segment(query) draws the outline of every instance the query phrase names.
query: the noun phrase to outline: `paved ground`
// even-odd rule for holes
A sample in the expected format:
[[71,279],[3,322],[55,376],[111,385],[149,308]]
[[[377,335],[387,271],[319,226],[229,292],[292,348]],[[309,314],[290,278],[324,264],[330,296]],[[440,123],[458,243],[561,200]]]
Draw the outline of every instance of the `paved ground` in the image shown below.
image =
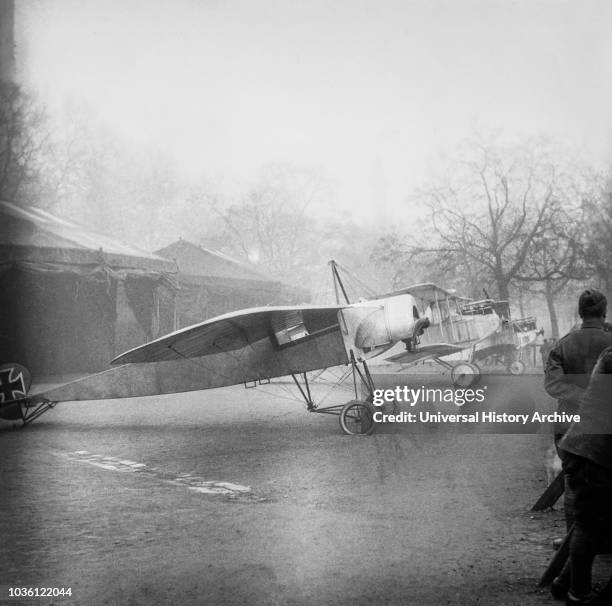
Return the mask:
[[[550,439],[542,435],[464,435],[440,425],[425,432],[354,437],[341,435],[336,418],[304,413],[303,405],[253,390],[238,388],[134,400],[61,404],[24,430],[0,430],[2,498],[0,505],[0,583],[4,597],[8,586],[70,586],[73,598],[37,599],[38,604],[313,604],[532,605],[550,603],[547,594],[534,588],[551,554],[551,540],[563,532],[560,512],[531,515],[528,510],[545,486],[543,459]],[[266,391],[286,395],[283,387],[268,386]]]

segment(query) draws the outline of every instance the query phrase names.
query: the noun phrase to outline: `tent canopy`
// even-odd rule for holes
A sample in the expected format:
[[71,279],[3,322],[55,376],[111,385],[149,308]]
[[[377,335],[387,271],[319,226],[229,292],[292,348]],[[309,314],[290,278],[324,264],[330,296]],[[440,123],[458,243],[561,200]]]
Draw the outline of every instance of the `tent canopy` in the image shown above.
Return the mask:
[[164,258],[96,232],[70,220],[58,217],[42,209],[33,207],[21,207],[7,201],[0,201],[0,262],[20,262],[68,265],[104,265],[118,269],[133,269],[149,271],[156,273],[176,273],[177,269],[174,263]]
[[223,254],[181,239],[155,252],[157,254],[174,260],[179,271],[177,277],[180,287],[177,300],[177,310],[178,326],[183,327],[225,313],[244,308],[266,305],[294,304],[308,300],[309,294],[306,290],[288,286],[261,273],[248,264],[241,262]]
[[155,254],[175,261],[179,271],[183,276],[202,277],[210,277],[239,280],[246,280],[262,282],[270,284],[278,284],[278,282],[265,276],[246,263],[241,262],[220,252],[211,250],[181,239],[155,252]]
[[120,352],[175,329],[176,266],[173,262],[89,229],[70,220],[61,218],[39,208],[17,206],[10,202],[0,201],[0,307],[3,311],[0,318],[0,361],[14,360],[28,367],[35,375],[102,370]]

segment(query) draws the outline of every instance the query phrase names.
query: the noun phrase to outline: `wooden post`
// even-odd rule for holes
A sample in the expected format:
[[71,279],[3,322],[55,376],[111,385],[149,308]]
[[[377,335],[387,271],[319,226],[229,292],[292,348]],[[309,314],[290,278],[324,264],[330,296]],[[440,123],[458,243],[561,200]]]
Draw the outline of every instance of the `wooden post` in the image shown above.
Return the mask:
[[564,492],[564,475],[562,470],[544,491],[532,508],[531,511],[542,511],[553,507],[554,505]]

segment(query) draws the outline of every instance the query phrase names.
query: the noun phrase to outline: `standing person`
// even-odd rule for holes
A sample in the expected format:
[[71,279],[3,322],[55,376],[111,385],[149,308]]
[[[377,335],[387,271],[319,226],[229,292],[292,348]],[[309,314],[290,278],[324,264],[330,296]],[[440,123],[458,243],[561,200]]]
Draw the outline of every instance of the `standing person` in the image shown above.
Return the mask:
[[569,560],[570,582],[565,604],[578,605],[610,603],[611,582],[603,591],[607,594],[598,596],[592,591],[591,576],[594,558],[611,536],[612,526],[612,401],[612,347],[608,347],[602,353],[597,362],[579,409],[580,421],[572,423],[559,445],[566,481],[566,494],[571,495],[574,525],[569,546]]
[[542,362],[542,366],[545,371],[548,358],[550,351],[554,348],[555,340],[551,338],[545,338],[540,348],[540,353]]
[[555,339],[544,339],[544,343],[542,343],[542,347],[540,347],[540,356],[542,356],[542,367],[546,373],[546,363],[548,360],[548,355],[551,351],[555,345]]
[[[603,330],[607,307],[607,299],[601,292],[592,289],[583,291],[579,298],[578,309],[582,322],[579,329],[569,333],[559,340],[549,353],[545,369],[545,388],[548,394],[557,399],[559,413],[575,414],[586,389],[593,368],[601,352],[607,347],[612,346],[612,333]],[[559,441],[568,428],[568,424],[555,424],[555,444]]]
[[538,367],[538,353],[539,351],[542,360],[546,360],[545,359],[542,353],[542,349],[544,345],[546,340],[544,337],[544,329],[542,328],[536,333],[536,337],[534,341],[531,345],[532,350],[533,354],[533,358],[532,363],[533,367]]
[[[573,330],[558,341],[551,350],[546,361],[545,370],[545,388],[547,393],[558,400],[558,412],[572,415],[578,412],[581,400],[589,383],[590,375],[601,352],[607,347],[612,346],[612,333],[604,330],[604,324],[607,308],[606,298],[601,292],[592,289],[583,291],[579,298],[578,309],[582,322],[579,329]],[[568,474],[564,466],[565,485],[564,498],[564,511],[568,531],[574,522],[574,491],[568,489]],[[566,596],[570,581],[570,569],[569,564],[552,583],[551,591],[556,598]],[[554,432],[556,446],[570,426],[566,423],[555,423]]]

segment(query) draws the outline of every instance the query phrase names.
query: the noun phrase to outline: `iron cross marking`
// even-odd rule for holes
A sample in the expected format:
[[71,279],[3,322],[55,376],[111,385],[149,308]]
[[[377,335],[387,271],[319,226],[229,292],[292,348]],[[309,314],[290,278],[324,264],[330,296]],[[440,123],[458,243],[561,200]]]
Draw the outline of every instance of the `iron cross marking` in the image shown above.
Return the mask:
[[15,377],[14,374],[15,368],[8,368],[0,369],[0,402],[3,403],[13,401],[26,396],[26,388],[23,375],[21,371]]

